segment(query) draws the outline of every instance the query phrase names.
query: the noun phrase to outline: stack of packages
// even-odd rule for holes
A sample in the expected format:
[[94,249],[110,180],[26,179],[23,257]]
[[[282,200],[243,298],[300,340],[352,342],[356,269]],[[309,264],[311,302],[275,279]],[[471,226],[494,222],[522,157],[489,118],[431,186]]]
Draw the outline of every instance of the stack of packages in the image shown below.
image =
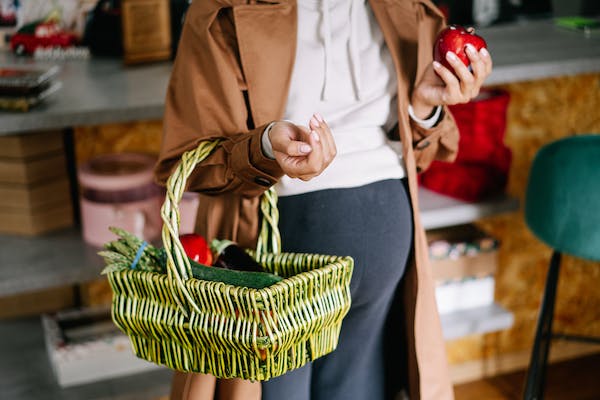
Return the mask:
[[19,135],[0,136],[0,233],[36,235],[73,225],[73,212],[62,132],[53,132],[31,133]]
[[440,314],[447,314],[458,311],[491,305],[494,301],[495,275],[497,264],[498,241],[472,225],[464,225],[456,227],[427,231],[432,272],[436,286],[436,300]]
[[54,79],[59,72],[59,68],[55,66],[46,68],[29,68],[28,67],[0,67],[0,109],[12,111],[26,112],[52,94],[59,90],[62,86],[61,82]]

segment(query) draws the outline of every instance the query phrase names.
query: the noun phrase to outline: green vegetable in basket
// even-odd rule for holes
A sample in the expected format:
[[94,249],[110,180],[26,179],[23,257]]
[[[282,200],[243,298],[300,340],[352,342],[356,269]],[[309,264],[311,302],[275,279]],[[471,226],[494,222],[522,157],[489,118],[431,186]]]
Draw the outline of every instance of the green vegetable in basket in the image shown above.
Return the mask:
[[[119,228],[109,228],[120,238],[105,244],[105,250],[98,253],[105,259],[106,266],[102,272],[103,274],[130,269],[160,273],[166,273],[166,266],[167,258],[165,250],[154,246]],[[193,277],[201,280],[221,282],[231,285],[259,289],[265,288],[282,280],[283,278],[267,272],[259,272],[239,271],[206,266],[189,259]]]
[[[282,280],[282,277],[267,272],[249,271],[242,271],[204,265],[188,258],[190,262],[193,277],[197,279],[209,281],[221,282],[232,285],[260,289],[267,287]],[[161,261],[162,266],[166,269],[166,251],[160,249],[162,254]]]
[[236,286],[239,286],[260,289],[270,286],[282,280],[282,277],[267,272],[245,271],[233,270],[207,266],[200,264],[190,260],[191,267],[194,278],[209,281],[217,281]]

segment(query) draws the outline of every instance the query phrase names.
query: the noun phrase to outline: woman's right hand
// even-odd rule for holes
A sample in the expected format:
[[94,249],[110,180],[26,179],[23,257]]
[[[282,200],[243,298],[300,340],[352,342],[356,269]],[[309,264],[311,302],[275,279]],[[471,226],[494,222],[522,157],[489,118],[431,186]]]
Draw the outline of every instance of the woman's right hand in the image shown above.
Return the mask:
[[296,178],[307,181],[321,174],[332,161],[337,152],[335,144],[330,128],[319,114],[314,114],[310,121],[308,127],[298,125],[285,121],[278,121],[270,128],[269,137],[275,158],[285,174],[292,178]]

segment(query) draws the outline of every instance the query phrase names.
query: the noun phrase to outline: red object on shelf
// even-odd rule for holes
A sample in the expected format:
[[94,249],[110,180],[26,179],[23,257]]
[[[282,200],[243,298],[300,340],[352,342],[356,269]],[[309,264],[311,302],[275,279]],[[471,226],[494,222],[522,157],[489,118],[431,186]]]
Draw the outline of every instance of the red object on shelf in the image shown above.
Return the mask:
[[18,55],[33,54],[37,48],[64,48],[74,46],[78,43],[78,37],[74,34],[62,30],[55,21],[42,22],[37,24],[33,23],[25,26],[10,37],[10,49]]
[[419,181],[422,186],[439,193],[465,201],[478,201],[503,192],[506,187],[512,156],[512,152],[504,143],[506,127],[506,114],[510,97],[508,92],[499,90],[482,91],[479,97],[466,104],[450,106],[449,109],[456,121],[460,134],[459,149],[455,163],[434,161],[428,169],[419,175]]

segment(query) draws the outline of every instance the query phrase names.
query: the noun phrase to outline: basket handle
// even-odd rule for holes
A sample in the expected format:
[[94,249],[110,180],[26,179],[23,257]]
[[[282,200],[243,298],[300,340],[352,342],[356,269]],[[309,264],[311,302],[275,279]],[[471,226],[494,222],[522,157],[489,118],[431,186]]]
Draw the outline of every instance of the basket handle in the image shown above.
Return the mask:
[[[186,189],[187,180],[197,165],[207,158],[221,142],[221,140],[202,141],[195,149],[188,151],[183,154],[179,163],[167,181],[166,188],[166,197],[161,209],[161,216],[163,221],[162,234],[162,239],[167,257],[167,270],[169,281],[176,283],[175,290],[186,299],[195,311],[201,312],[185,286],[184,282],[192,277],[191,266],[179,239],[180,215],[178,206]],[[261,226],[258,238],[256,251],[258,255],[269,252],[274,253],[280,253],[281,242],[278,227],[279,214],[277,208],[277,195],[273,186],[261,196],[260,210],[262,217]],[[175,296],[181,309],[187,314],[187,308],[179,296]]]

